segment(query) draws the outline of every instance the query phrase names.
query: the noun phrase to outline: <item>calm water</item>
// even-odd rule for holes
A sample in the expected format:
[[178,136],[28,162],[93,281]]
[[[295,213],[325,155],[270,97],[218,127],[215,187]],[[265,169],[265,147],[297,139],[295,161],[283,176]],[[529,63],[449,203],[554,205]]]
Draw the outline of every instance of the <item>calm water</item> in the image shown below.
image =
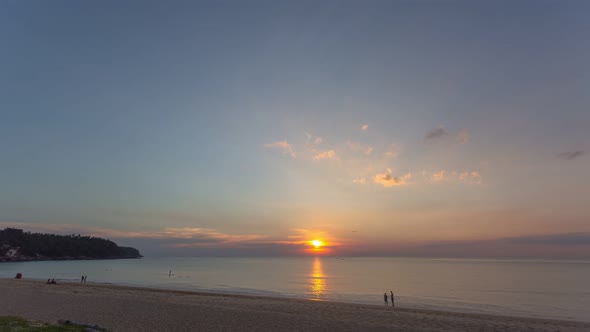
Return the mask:
[[[383,292],[393,290],[396,295],[396,305],[407,307],[568,319],[590,321],[590,262],[582,261],[572,262],[532,260],[411,259],[407,258],[348,258],[308,257],[304,258],[146,258],[138,260],[73,261],[10,263],[0,263],[0,277],[13,277],[18,272],[22,272],[25,278],[45,279],[50,278],[78,281],[82,273],[88,275],[88,281],[176,289],[263,295],[374,304],[383,305]],[[170,269],[174,275],[167,275]]]

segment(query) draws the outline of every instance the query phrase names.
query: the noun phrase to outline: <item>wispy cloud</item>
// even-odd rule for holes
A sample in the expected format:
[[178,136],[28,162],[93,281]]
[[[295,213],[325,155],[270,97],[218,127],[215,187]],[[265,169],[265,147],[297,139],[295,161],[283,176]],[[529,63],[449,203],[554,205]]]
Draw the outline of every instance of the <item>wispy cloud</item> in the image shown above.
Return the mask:
[[280,151],[284,154],[291,156],[293,158],[297,157],[294,149],[291,144],[290,144],[286,141],[276,141],[278,142],[264,144],[264,147],[270,149],[275,149]]
[[451,241],[437,242],[424,245],[420,248],[415,248],[413,254],[417,256],[430,255],[428,256],[483,257],[572,257],[588,258],[590,254],[590,233],[584,232],[578,233],[570,233],[539,235],[527,235],[494,239],[461,241]]
[[590,246],[590,232],[578,232],[576,233],[553,234],[547,235],[523,236],[519,237],[509,238],[504,239],[505,241],[513,243],[524,244],[542,244],[546,245],[569,246],[576,246],[581,245]]
[[470,138],[470,131],[467,129],[462,129],[455,134],[450,133],[447,129],[442,126],[439,126],[426,133],[424,137],[425,141],[430,143],[443,142],[459,144],[464,144],[468,142]]
[[362,153],[366,155],[370,155],[374,152],[374,147],[366,145],[360,144],[362,143],[352,141],[348,141],[347,144],[348,148],[352,151],[358,153]]
[[333,150],[329,150],[327,151],[323,151],[316,154],[313,158],[315,160],[333,159],[337,159],[336,152]]
[[558,154],[558,158],[566,160],[573,160],[582,156],[585,154],[585,151],[581,150],[577,150],[573,151],[569,151]]
[[468,142],[470,138],[470,131],[467,129],[461,129],[457,134],[455,138],[456,142],[460,144],[464,144]]
[[385,150],[386,150],[383,154],[384,157],[389,158],[393,158],[398,156],[399,154],[400,147],[396,144],[391,144],[387,146]]
[[442,126],[440,126],[436,128],[429,131],[425,136],[425,140],[430,141],[436,141],[441,139],[449,135],[449,132]]
[[368,124],[365,124],[361,125],[361,130],[363,131],[367,131],[369,127],[369,126]]
[[470,171],[472,172],[461,172],[459,175],[459,179],[460,181],[467,182],[475,184],[481,184],[481,176],[479,172],[475,171]]
[[352,182],[356,184],[360,184],[362,185],[367,183],[367,182],[366,178],[362,177],[358,177],[354,179],[353,180]]
[[373,179],[375,183],[383,185],[385,187],[400,186],[408,183],[412,176],[410,172],[400,177],[393,176],[393,172],[391,168],[387,168],[386,172],[381,174],[376,174]]
[[447,172],[445,170],[441,170],[435,173],[431,176],[431,180],[437,182],[441,182],[448,178]]
[[203,240],[208,239],[213,241],[204,241],[207,242],[235,242],[250,241],[264,238],[265,236],[248,234],[242,235],[235,235],[224,233],[214,229],[209,228],[189,227],[168,227],[160,230],[144,231],[126,231],[107,228],[89,227],[66,224],[45,224],[14,222],[0,222],[0,227],[14,227],[36,232],[43,232],[63,234],[81,234],[105,238],[119,238],[172,239],[197,240]]
[[318,145],[322,143],[323,142],[323,138],[320,136],[315,136],[310,133],[306,132],[305,133],[306,137],[307,137],[306,141],[306,145]]
[[481,184],[482,177],[478,171],[466,171],[460,172],[454,171],[440,170],[435,172],[431,173],[425,171],[424,170],[422,174],[426,181],[438,183],[449,182],[460,182],[472,184]]

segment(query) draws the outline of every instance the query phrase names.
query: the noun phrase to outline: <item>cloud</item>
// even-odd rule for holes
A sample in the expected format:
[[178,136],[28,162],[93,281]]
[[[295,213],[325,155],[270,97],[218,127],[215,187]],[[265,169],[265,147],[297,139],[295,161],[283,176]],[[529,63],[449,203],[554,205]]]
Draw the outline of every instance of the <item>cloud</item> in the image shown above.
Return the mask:
[[314,160],[333,159],[338,159],[334,150],[329,150],[327,151],[323,151],[317,154],[313,157]]
[[473,171],[469,172],[463,172],[459,174],[459,180],[465,182],[476,184],[481,184],[481,176],[479,172],[477,171]]
[[283,155],[284,154],[290,155],[292,158],[296,158],[296,154],[292,146],[286,141],[277,141],[277,142],[265,144],[264,147],[270,149],[276,149],[282,151]]
[[187,227],[167,227],[160,230],[146,231],[125,231],[107,228],[78,226],[79,225],[61,224],[45,224],[12,222],[0,222],[0,227],[8,227],[25,228],[30,231],[35,232],[43,232],[63,234],[71,234],[73,233],[105,238],[134,238],[157,239],[171,239],[198,240],[205,243],[216,242],[235,242],[248,241],[265,238],[263,236],[257,235],[233,235],[224,233],[211,228]]
[[319,136],[315,136],[315,138],[311,133],[305,132],[306,138],[306,145],[318,145],[322,143],[323,142],[323,138]]
[[442,126],[440,126],[430,131],[425,135],[425,139],[428,141],[434,141],[439,140],[449,135],[449,132]]
[[393,171],[389,168],[387,168],[386,172],[382,174],[376,174],[374,177],[374,182],[382,185],[385,187],[400,186],[408,183],[412,176],[410,172],[401,177],[396,177],[392,175]]
[[456,241],[451,241],[437,242],[424,245],[413,253],[417,256],[431,255],[433,256],[478,257],[543,257],[547,258],[558,257],[577,257],[586,258],[590,257],[590,233],[586,232],[581,232],[577,233],[569,233],[538,235],[529,235],[480,240]]
[[399,151],[400,149],[398,145],[394,144],[390,144],[386,149],[387,149],[383,154],[384,157],[389,158],[397,157],[399,155]]
[[454,171],[440,170],[433,173],[429,173],[425,171],[421,172],[425,180],[438,183],[447,182],[460,182],[472,184],[481,184],[482,179],[480,173],[477,171],[466,171],[460,172]]
[[358,184],[366,184],[367,181],[366,178],[362,177],[358,177],[358,178],[353,179],[353,183]]
[[504,239],[504,241],[512,243],[521,244],[528,244],[532,245],[537,244],[549,245],[566,246],[576,246],[581,245],[590,246],[590,232],[579,232],[577,233],[572,233],[556,234],[546,235],[524,236]]
[[470,131],[467,129],[462,129],[458,132],[456,134],[452,134],[446,129],[442,126],[439,126],[427,132],[424,138],[425,141],[433,143],[438,142],[443,142],[459,144],[464,144],[468,142],[470,138]]
[[361,130],[363,131],[367,131],[369,127],[369,126],[368,124],[364,124],[361,126]]
[[45,224],[21,222],[0,222],[0,229],[6,227],[22,228],[26,231],[59,234],[78,234],[109,239],[120,245],[137,247],[142,254],[155,256],[164,255],[182,256],[187,255],[233,255],[237,256],[273,254],[289,253],[291,249],[287,246],[283,246],[275,251],[265,253],[260,250],[243,250],[250,245],[272,243],[276,241],[268,236],[252,234],[228,234],[215,229],[194,227],[170,227],[157,230],[141,231],[127,231],[114,229],[64,224]]
[[468,142],[470,138],[470,131],[467,129],[463,129],[459,131],[455,138],[458,144],[464,144]]
[[565,152],[558,154],[558,158],[566,160],[573,160],[584,155],[585,153],[585,151],[581,150],[574,150],[576,151],[571,151]]
[[436,182],[440,182],[443,181],[448,178],[447,172],[444,170],[440,170],[440,171],[435,173],[431,176],[431,180]]
[[347,141],[347,145],[350,150],[354,152],[361,153],[368,155],[372,154],[374,150],[374,147],[370,146],[365,146],[358,142],[349,141],[348,143]]

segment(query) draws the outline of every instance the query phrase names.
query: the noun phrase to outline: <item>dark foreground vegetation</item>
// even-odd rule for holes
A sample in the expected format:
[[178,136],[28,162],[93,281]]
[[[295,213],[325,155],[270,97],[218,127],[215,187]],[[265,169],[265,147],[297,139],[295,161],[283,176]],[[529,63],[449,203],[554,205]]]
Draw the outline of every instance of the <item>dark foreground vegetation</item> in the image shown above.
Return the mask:
[[121,247],[109,240],[95,237],[75,235],[61,235],[37,233],[26,232],[20,229],[9,228],[0,231],[0,262],[5,261],[57,260],[78,259],[103,259],[126,258],[138,258],[142,257],[137,249],[129,247]]

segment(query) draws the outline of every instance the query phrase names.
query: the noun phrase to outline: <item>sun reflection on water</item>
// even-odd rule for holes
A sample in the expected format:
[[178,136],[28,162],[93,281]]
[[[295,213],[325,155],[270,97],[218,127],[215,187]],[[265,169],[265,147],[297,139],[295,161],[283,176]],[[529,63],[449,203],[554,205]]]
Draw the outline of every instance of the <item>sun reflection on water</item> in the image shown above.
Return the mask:
[[319,257],[315,257],[314,262],[313,260],[312,270],[309,276],[310,290],[314,300],[320,300],[322,296],[326,291],[326,277],[323,271],[321,260]]

